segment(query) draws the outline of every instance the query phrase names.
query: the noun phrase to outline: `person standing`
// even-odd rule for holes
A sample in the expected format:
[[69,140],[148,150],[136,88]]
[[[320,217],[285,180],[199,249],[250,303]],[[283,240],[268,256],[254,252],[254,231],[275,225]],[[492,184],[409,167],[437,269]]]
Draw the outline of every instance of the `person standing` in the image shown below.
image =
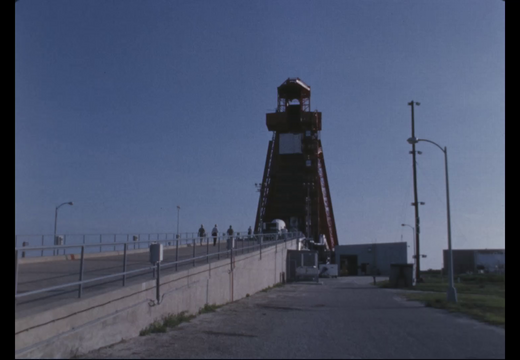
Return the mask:
[[216,246],[217,237],[218,235],[218,231],[217,224],[215,224],[214,228],[212,230],[213,242],[213,246]]
[[202,224],[201,225],[201,226],[198,231],[198,235],[200,238],[200,243],[202,247],[203,243],[202,245],[203,242],[203,238],[207,235],[206,234],[205,230]]

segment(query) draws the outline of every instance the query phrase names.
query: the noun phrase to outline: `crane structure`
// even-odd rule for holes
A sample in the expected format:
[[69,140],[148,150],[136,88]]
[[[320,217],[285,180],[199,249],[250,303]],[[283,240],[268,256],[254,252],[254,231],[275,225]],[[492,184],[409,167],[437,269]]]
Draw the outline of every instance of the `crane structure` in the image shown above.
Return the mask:
[[273,132],[272,139],[269,143],[262,182],[259,187],[260,193],[254,232],[261,233],[266,229],[265,225],[276,219],[283,220],[287,225],[288,231],[300,231],[315,243],[321,243],[331,252],[338,243],[335,222],[320,136],[322,113],[317,111],[311,111],[310,102],[310,87],[298,78],[289,78],[278,87],[278,102],[276,112],[266,114],[266,123],[268,130]]

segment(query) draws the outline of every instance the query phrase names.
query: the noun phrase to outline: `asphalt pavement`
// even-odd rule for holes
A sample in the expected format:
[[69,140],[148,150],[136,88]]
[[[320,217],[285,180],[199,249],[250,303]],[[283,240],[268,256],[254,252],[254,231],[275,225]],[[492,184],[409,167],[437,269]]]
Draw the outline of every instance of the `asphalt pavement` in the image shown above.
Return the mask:
[[295,359],[299,358],[412,359],[424,358],[445,359],[480,359],[505,358],[505,329],[475,321],[463,315],[426,307],[420,303],[405,300],[399,291],[371,286],[372,277],[341,277],[336,279],[322,279],[322,284],[310,283],[293,283],[248,297],[222,307],[215,312],[203,314],[164,333],[135,338],[86,354],[83,358],[204,358],[208,359],[243,358],[263,359],[268,358]]

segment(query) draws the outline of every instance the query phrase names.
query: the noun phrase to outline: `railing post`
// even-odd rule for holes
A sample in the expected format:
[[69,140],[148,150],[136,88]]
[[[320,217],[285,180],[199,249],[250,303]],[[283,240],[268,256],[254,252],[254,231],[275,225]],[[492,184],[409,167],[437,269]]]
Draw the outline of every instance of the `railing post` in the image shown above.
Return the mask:
[[176,255],[175,262],[176,260],[175,268],[177,272],[178,266],[178,258],[179,244],[179,240],[176,240]]
[[[101,245],[102,241],[102,234],[100,234],[100,243]],[[100,245],[100,248],[99,246],[100,251],[99,251],[101,254],[102,250],[102,246]]]
[[[114,243],[116,243],[116,234],[114,234]],[[114,245],[114,253],[116,250],[116,245]]]
[[220,258],[220,238],[217,233],[217,242],[218,246],[217,251],[217,260],[221,259]]
[[156,299],[158,305],[160,302],[160,264],[159,260],[156,264],[156,269],[157,274],[156,281]]
[[[41,244],[43,248],[44,244],[44,235],[42,235],[42,244]],[[41,253],[41,257],[43,257],[44,251],[42,248]]]
[[[81,282],[83,281],[84,265],[84,246],[82,246],[81,249],[81,255],[80,268],[79,281]],[[82,296],[82,290],[83,284],[81,283],[79,284],[78,293],[78,298],[81,298]]]
[[17,293],[18,275],[18,250],[15,250],[15,297]]
[[127,243],[125,243],[124,246],[124,250],[123,267],[123,287],[126,286],[126,274],[127,256]]
[[195,266],[195,251],[196,243],[195,238],[193,238],[193,266]]
[[207,246],[207,263],[209,263],[209,238],[206,238]]

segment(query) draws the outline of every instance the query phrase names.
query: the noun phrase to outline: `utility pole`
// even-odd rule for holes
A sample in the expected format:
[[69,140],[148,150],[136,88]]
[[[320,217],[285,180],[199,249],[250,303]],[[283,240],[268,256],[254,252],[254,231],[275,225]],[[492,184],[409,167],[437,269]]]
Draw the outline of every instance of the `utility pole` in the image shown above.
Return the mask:
[[[419,208],[419,204],[417,190],[416,160],[416,153],[415,142],[412,145],[413,169],[414,198],[413,206],[415,207],[415,240],[416,244],[415,248],[416,268],[416,282],[420,282],[420,256],[417,254],[420,254],[419,240],[420,236],[420,227]],[[415,138],[414,113],[414,105],[420,105],[420,103],[412,101],[407,104],[411,106],[411,116],[412,134],[412,138]]]

